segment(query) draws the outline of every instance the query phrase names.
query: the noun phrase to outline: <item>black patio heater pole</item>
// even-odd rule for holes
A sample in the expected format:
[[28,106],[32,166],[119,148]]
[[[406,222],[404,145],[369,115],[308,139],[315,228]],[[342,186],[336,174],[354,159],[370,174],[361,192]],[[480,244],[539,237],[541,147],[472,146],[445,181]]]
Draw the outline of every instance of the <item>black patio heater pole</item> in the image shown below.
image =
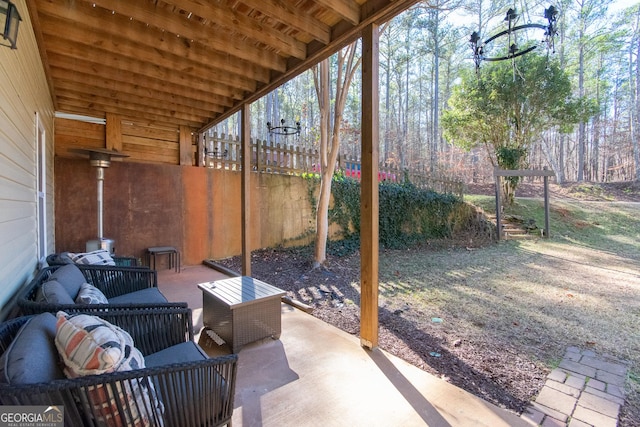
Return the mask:
[[104,187],[104,178],[105,168],[109,167],[111,163],[111,159],[114,157],[124,158],[129,156],[118,152],[110,150],[94,148],[74,148],[69,150],[71,152],[89,156],[90,165],[96,168],[97,186],[97,239],[92,239],[86,242],[86,251],[89,252],[101,249],[106,250],[113,254],[115,251],[115,242],[113,239],[105,238],[103,232]]

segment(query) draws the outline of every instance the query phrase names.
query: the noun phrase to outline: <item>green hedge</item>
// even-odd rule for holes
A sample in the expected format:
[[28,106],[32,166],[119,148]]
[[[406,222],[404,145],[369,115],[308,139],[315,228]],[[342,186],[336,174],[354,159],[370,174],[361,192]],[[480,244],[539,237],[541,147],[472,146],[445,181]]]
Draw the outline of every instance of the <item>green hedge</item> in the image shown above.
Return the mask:
[[[384,181],[379,184],[379,241],[382,248],[401,248],[420,243],[430,238],[450,237],[455,230],[468,222],[469,208],[459,197],[452,194],[443,194],[428,190],[418,188],[406,179],[404,183],[393,183]],[[360,182],[337,173],[332,184],[333,205],[329,212],[329,222],[339,225],[343,233],[343,241],[330,243],[329,250],[334,253],[349,252],[359,246],[360,222]],[[315,192],[317,185],[313,185],[309,190],[310,202],[315,209],[316,205]],[[307,176],[313,184],[318,184],[318,177]]]

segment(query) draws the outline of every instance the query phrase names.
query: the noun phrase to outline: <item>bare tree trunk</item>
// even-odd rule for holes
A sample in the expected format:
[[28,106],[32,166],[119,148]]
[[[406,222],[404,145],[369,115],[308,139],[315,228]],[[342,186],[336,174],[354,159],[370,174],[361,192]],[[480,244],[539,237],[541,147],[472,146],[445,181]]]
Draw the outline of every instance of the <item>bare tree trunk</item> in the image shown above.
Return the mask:
[[410,82],[409,78],[410,74],[411,42],[411,28],[410,25],[407,29],[405,48],[407,56],[407,60],[405,74],[405,91],[404,114],[404,120],[403,124],[401,144],[407,147],[402,151],[407,154],[402,158],[399,166],[403,168],[407,166],[407,157],[410,157],[410,145],[408,144],[409,112],[409,100]]
[[640,181],[640,143],[639,141],[640,137],[639,133],[640,121],[640,47],[640,7],[636,18],[636,27],[637,47],[636,58],[635,89],[634,97],[635,115],[635,119],[632,119],[632,138],[633,154],[635,170],[635,179]]
[[[600,141],[601,133],[603,130],[605,120],[601,121],[601,117],[606,117],[606,112],[600,112],[593,118],[593,127],[592,136],[593,140],[590,167],[592,176],[591,180],[596,182],[601,181],[599,170],[600,146]],[[600,78],[597,76],[596,85],[596,101],[598,105],[600,102]],[[598,61],[598,73],[595,75],[599,76],[602,69],[602,53],[600,53]]]
[[556,170],[556,177],[558,184],[562,184],[566,181],[565,172],[565,141],[566,137],[563,133],[559,136],[558,161],[558,166]]
[[[556,179],[559,184],[563,184],[566,179],[566,161],[565,157],[566,145],[566,135],[562,132],[559,137],[558,158],[558,166],[556,169]],[[561,67],[565,69],[566,63],[564,52],[566,31],[565,30],[566,18],[565,14],[562,14],[562,18],[560,24],[560,37],[559,56]]]
[[[577,176],[577,181],[580,182],[584,180],[585,155],[586,137],[586,124],[582,120],[578,127],[578,153]],[[580,24],[579,37],[578,60],[579,58],[578,81],[578,91],[581,98],[585,96],[584,81],[584,49],[585,49],[583,40],[585,35],[585,24],[583,20]]]
[[328,236],[328,213],[331,195],[332,178],[334,174],[337,161],[340,143],[340,127],[350,85],[361,60],[355,60],[356,41],[338,53],[338,57],[335,98],[333,114],[333,126],[331,126],[329,59],[325,59],[313,69],[315,85],[319,103],[320,115],[320,170],[321,180],[316,212],[316,237],[314,255],[314,268],[320,267],[326,260],[326,248]]
[[[387,55],[387,67],[385,81],[386,86],[385,103],[385,125],[383,145],[383,152],[382,161],[386,163],[389,157],[390,149],[391,120],[391,107],[390,90],[389,90],[391,82],[391,55]],[[390,46],[392,37],[387,37],[387,44]],[[387,51],[390,51],[389,47]]]
[[430,164],[430,172],[435,175],[439,148],[439,136],[440,132],[439,125],[439,67],[440,45],[440,40],[438,36],[438,28],[440,16],[437,9],[433,11],[435,18],[434,23],[435,27],[434,32],[435,36],[434,41],[433,65],[434,69],[433,90],[432,119],[432,152]]
[[314,68],[314,80],[319,103],[320,125],[320,169],[321,177],[320,188],[316,211],[316,235],[314,255],[314,268],[318,267],[326,261],[326,247],[328,232],[328,211],[330,199],[332,170],[327,180],[328,170],[328,144],[330,124],[329,69],[329,59],[325,59]]
[[[425,155],[423,148],[423,141],[421,129],[422,125],[422,106],[419,102],[419,106],[417,114],[416,140],[417,144],[417,159],[421,161]],[[418,98],[420,103],[424,99],[423,88],[423,80],[421,77],[418,81],[419,88],[418,89]],[[422,76],[423,74],[423,68],[424,64],[422,59],[420,56],[419,63],[419,75]]]

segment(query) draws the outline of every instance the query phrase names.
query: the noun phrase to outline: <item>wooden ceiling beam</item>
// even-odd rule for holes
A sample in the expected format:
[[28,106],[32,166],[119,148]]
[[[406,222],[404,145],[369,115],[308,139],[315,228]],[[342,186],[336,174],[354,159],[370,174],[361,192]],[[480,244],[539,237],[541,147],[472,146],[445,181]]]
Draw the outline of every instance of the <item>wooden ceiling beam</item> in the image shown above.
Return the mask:
[[63,34],[69,26],[84,25],[114,35],[120,35],[132,40],[143,40],[150,48],[169,53],[191,57],[195,60],[210,57],[210,60],[222,64],[227,61],[239,61],[246,68],[252,66],[258,69],[285,70],[285,60],[278,55],[265,53],[265,51],[252,46],[242,45],[243,49],[232,49],[240,54],[239,58],[230,54],[227,47],[233,48],[231,44],[227,45],[223,43],[212,43],[208,45],[193,42],[189,39],[184,37],[178,37],[174,34],[149,25],[141,21],[134,20],[124,15],[112,14],[101,7],[93,7],[88,3],[74,2],[73,6],[63,7],[55,3],[39,0],[38,5],[38,11],[41,16],[41,21],[45,20],[46,16],[52,16],[69,22],[58,30]]
[[42,33],[40,30],[40,22],[38,14],[37,0],[25,0],[29,16],[36,40],[42,64],[48,84],[48,89],[50,93],[54,109],[57,108],[55,96],[55,83],[50,75],[46,50],[45,46],[46,46]]
[[[224,0],[156,0],[131,1],[121,0],[26,0],[37,18],[39,40],[44,46],[40,55],[51,69],[47,74],[55,95],[54,102],[65,100],[65,108],[76,110],[92,108],[95,114],[104,114],[97,109],[106,106],[112,113],[121,104],[129,116],[149,102],[149,111],[139,111],[151,120],[161,118],[163,122],[171,122],[172,117],[190,125],[205,113],[203,129],[228,117],[245,104],[253,102],[358,38],[363,28],[373,23],[382,23],[415,4],[418,0]],[[63,91],[68,91],[69,97],[84,95],[93,102],[66,99]],[[95,84],[95,92],[88,92],[88,84]],[[144,102],[135,100],[134,95],[143,98]],[[61,89],[55,87],[60,81]]]
[[[293,56],[303,60],[306,56],[306,45],[292,37],[285,34],[246,15],[238,13],[233,10],[222,7],[218,4],[215,5],[205,2],[190,0],[163,0],[164,2],[182,10],[192,13],[204,19],[213,23],[221,29],[230,33],[237,33],[240,28],[242,36],[250,38],[255,42],[263,43],[269,46],[278,52],[288,56]],[[194,22],[193,16],[191,21]]]
[[360,24],[354,26],[342,20],[332,28],[332,40],[330,45],[325,46],[317,42],[311,42],[308,46],[308,58],[304,61],[290,60],[287,66],[287,71],[274,77],[269,84],[263,86],[244,100],[237,103],[198,131],[201,132],[237,113],[244,103],[252,103],[313,66],[322,60],[330,56],[348,44],[358,39],[364,27],[373,23],[383,24],[421,0],[369,0],[362,8]]
[[44,2],[38,6],[38,11],[43,17],[42,22],[46,23],[49,18],[55,19],[62,24],[57,30],[65,35],[69,28],[80,26],[98,34],[106,39],[115,38],[125,41],[135,41],[138,45],[159,56],[164,57],[180,58],[196,63],[212,72],[241,76],[250,81],[267,82],[269,78],[269,72],[255,64],[243,60],[231,58],[227,55],[208,48],[198,43],[191,43],[185,39],[176,37],[166,32],[148,30],[145,24],[117,15],[110,17],[111,25],[106,25],[102,9],[90,7],[82,3],[78,4],[73,8],[62,7],[48,2]]
[[[152,124],[173,125],[177,126],[181,125],[193,127],[194,129],[198,129],[198,123],[187,121],[174,118],[168,120],[166,117],[162,117],[150,115],[144,113],[140,114],[129,111],[125,112],[126,115],[122,115],[120,109],[116,114],[117,114],[124,118],[129,118],[129,117]],[[78,107],[72,104],[67,104],[62,99],[59,108],[55,111],[68,114],[75,114],[83,116],[89,116],[99,118],[103,118],[106,116],[106,112],[93,110],[89,111],[83,108]]]
[[198,116],[194,114],[187,114],[179,112],[171,112],[163,110],[154,111],[153,109],[140,109],[134,104],[123,104],[115,102],[107,98],[100,97],[95,95],[90,98],[84,97],[82,93],[74,93],[66,92],[64,97],[61,97],[60,101],[69,105],[74,105],[79,108],[88,108],[87,105],[100,111],[112,112],[117,111],[119,116],[135,113],[141,117],[150,118],[153,117],[157,120],[161,120],[165,122],[172,122],[179,121],[183,124],[188,122],[190,126],[201,123],[208,116]]
[[[141,86],[134,83],[119,83],[90,74],[87,74],[76,71],[71,72],[66,69],[62,69],[52,66],[51,70],[53,77],[62,84],[69,82],[70,84],[89,85],[95,88],[96,92],[101,91],[112,95],[112,97],[119,93],[123,93],[130,96],[143,98],[156,99],[152,103],[154,106],[163,105],[164,102],[183,105],[187,108],[194,108],[191,106],[193,97],[189,96],[188,94],[184,97],[162,90],[162,82],[158,81],[146,86]],[[198,109],[204,111],[211,113],[218,113],[223,111],[229,107],[209,102],[202,102],[202,106]],[[61,89],[59,95],[65,94]]]
[[100,63],[85,61],[78,61],[77,59],[56,53],[50,53],[51,66],[58,70],[57,74],[65,78],[65,74],[69,70],[84,76],[82,78],[90,78],[101,89],[113,91],[120,91],[135,96],[155,96],[158,102],[179,102],[184,106],[194,107],[216,112],[221,112],[226,107],[232,106],[233,102],[231,98],[208,94],[200,91],[186,90],[182,87],[168,86],[162,81],[139,76],[122,73],[118,70]]
[[112,51],[94,47],[74,44],[58,37],[48,34],[48,38],[56,44],[56,52],[75,58],[79,61],[86,61],[104,64],[117,70],[122,74],[130,73],[133,82],[135,75],[139,75],[138,82],[144,85],[144,78],[154,78],[164,81],[164,85],[179,85],[187,89],[196,90],[237,100],[242,99],[245,93],[232,87],[205,80],[182,73],[177,72],[142,61],[137,61],[123,56],[119,56]]
[[281,0],[241,0],[241,2],[249,8],[257,11],[261,14],[267,15],[272,19],[276,20],[294,29],[303,35],[308,34],[308,41],[315,40],[323,44],[329,44],[331,35],[330,26],[329,26],[307,14],[305,10],[300,10],[292,6],[291,3]]
[[148,31],[155,31],[160,32],[165,31],[187,40],[200,43],[210,48],[247,61],[252,62],[264,67],[282,72],[285,68],[285,60],[276,53],[250,43],[244,42],[223,32],[217,31],[210,27],[201,24],[194,20],[190,22],[186,19],[177,19],[181,16],[160,7],[150,8],[151,3],[123,0],[91,0],[90,3],[102,8],[105,17],[103,25],[109,25],[109,18],[114,10],[118,14],[150,25]]
[[61,109],[66,109],[71,112],[76,112],[95,117],[104,112],[117,114],[123,116],[138,117],[163,123],[178,123],[189,126],[196,127],[206,119],[205,117],[195,116],[187,116],[179,114],[169,114],[164,110],[157,110],[157,112],[152,109],[139,110],[135,108],[131,108],[114,103],[107,100],[98,100],[94,101],[85,99],[78,99],[74,97],[66,96],[59,96],[58,98]]
[[[120,37],[96,31],[82,25],[75,25],[62,31],[59,30],[65,27],[65,22],[52,18],[42,24],[42,32],[49,37],[59,37],[70,41],[66,44],[80,43],[96,51],[108,52],[107,60],[116,58],[120,62],[120,55],[129,59],[128,65],[138,67],[140,63],[145,62],[170,75],[191,75],[195,78],[211,81],[226,86],[230,92],[232,87],[251,92],[255,90],[256,82],[237,75],[233,75],[216,69],[212,69],[190,60],[181,58],[171,53],[163,53],[142,45],[135,45]],[[122,67],[126,66],[123,61]]]
[[[178,120],[182,123],[190,123],[190,125],[202,123],[206,116],[199,116],[186,114],[178,112],[169,112],[165,110],[141,109],[134,104],[124,104],[112,101],[108,98],[99,97],[95,95],[89,98],[80,93],[65,92],[65,96],[60,98],[60,102],[69,105],[73,105],[79,108],[85,108],[89,111],[106,111],[108,113],[118,111],[117,115],[130,114],[134,112],[139,115],[141,114],[148,118],[153,117],[157,120],[163,120],[166,122],[173,122]],[[94,116],[93,112],[89,113]]]
[[352,0],[312,0],[318,5],[330,10],[340,16],[345,21],[354,26],[360,24],[361,20],[361,12],[358,3]]
[[[48,53],[51,57],[50,62],[60,67],[66,66],[72,71],[76,68],[95,68],[95,74],[107,79],[117,79],[121,81],[127,81],[144,87],[148,79],[155,79],[163,82],[164,86],[168,89],[172,86],[179,86],[172,91],[183,98],[193,92],[200,91],[206,99],[215,100],[224,105],[235,99],[240,99],[245,92],[237,90],[230,86],[221,85],[213,80],[203,79],[186,74],[173,72],[168,68],[154,66],[148,63],[134,60],[129,58],[112,58],[109,53],[100,49],[91,49],[87,52],[83,47],[73,46],[60,42],[57,51]],[[61,56],[66,57],[65,61],[57,62]]]
[[[165,101],[160,103],[157,98],[137,96],[120,91],[116,92],[75,81],[67,81],[59,79],[59,86],[66,96],[78,95],[81,100],[83,96],[92,99],[100,99],[100,98],[112,100],[121,104],[121,105],[134,106],[139,109],[143,110],[150,106],[161,106],[162,109],[188,115],[207,117],[211,115],[212,111],[203,109],[190,107],[174,102],[169,102]],[[221,112],[223,108],[219,107],[212,112]]]

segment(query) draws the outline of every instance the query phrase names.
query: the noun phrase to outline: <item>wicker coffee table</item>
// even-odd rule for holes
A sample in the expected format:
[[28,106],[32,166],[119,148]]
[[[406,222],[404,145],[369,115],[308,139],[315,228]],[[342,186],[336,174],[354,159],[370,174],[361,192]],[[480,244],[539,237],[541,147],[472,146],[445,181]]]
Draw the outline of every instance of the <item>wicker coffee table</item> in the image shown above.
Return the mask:
[[203,291],[203,325],[212,330],[231,346],[233,353],[237,353],[245,344],[269,337],[279,339],[281,332],[281,298],[286,292],[262,281],[246,276],[242,276],[211,282],[202,283],[197,286]]

